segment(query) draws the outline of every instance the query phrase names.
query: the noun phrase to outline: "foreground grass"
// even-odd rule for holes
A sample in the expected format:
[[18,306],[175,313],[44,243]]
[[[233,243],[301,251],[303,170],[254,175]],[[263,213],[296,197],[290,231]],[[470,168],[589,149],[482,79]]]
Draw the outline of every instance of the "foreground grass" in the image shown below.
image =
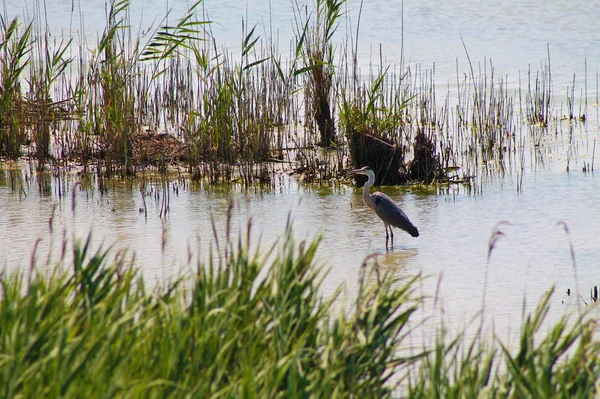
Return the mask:
[[71,256],[65,256],[50,276],[40,273],[3,275],[0,286],[0,388],[2,397],[262,397],[393,397],[398,395],[415,397],[593,397],[598,394],[599,346],[592,338],[593,322],[559,323],[540,339],[539,329],[549,308],[549,296],[543,300],[537,312],[525,322],[519,348],[506,348],[502,344],[466,343],[461,339],[447,340],[441,332],[436,346],[404,358],[403,343],[410,331],[407,324],[420,302],[413,297],[416,279],[398,281],[392,274],[361,275],[359,295],[351,315],[336,311],[332,303],[338,295],[325,302],[318,292],[324,273],[313,261],[319,242],[295,244],[288,228],[278,251],[267,257],[248,253],[249,242],[227,240],[209,265],[200,265],[194,277],[171,282],[151,291],[145,287],[143,277],[123,260],[109,262],[109,251],[91,251],[90,240],[75,245]]

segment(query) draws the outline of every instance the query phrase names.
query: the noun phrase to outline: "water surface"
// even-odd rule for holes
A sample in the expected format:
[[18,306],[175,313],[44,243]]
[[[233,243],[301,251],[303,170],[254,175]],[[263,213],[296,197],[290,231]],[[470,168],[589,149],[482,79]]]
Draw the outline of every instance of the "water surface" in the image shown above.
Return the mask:
[[[345,284],[349,301],[355,296],[360,266],[369,255],[376,254],[379,265],[392,267],[400,275],[412,276],[418,273],[428,276],[420,286],[420,293],[431,297],[440,296],[439,316],[452,325],[462,326],[482,308],[484,291],[486,311],[499,331],[515,330],[520,323],[523,300],[527,301],[529,309],[549,288],[556,287],[554,315],[577,311],[574,302],[565,293],[568,288],[588,298],[590,289],[600,282],[600,272],[597,261],[600,257],[600,214],[596,212],[599,181],[593,173],[567,172],[557,164],[555,168],[540,170],[526,180],[524,191],[518,192],[510,178],[484,183],[476,195],[460,186],[425,190],[417,187],[383,188],[404,210],[422,233],[417,239],[397,230],[394,249],[386,252],[384,224],[362,203],[361,190],[348,185],[318,186],[300,184],[293,178],[284,175],[267,188],[218,187],[180,188],[178,195],[171,191],[169,212],[166,218],[159,218],[161,202],[147,198],[148,217],[139,211],[143,204],[139,190],[127,182],[115,182],[104,195],[90,189],[75,188],[76,210],[73,218],[71,194],[59,199],[55,193],[42,197],[33,185],[25,197],[4,182],[0,187],[0,202],[4,208],[0,224],[0,259],[6,269],[27,268],[36,239],[40,239],[38,257],[44,259],[50,247],[58,255],[63,235],[83,237],[91,230],[95,245],[113,245],[114,251],[131,250],[146,278],[155,283],[192,272],[198,258],[206,259],[213,243],[213,220],[220,238],[224,239],[229,201],[234,203],[231,225],[234,238],[243,233],[250,218],[253,225],[252,241],[266,250],[283,235],[289,215],[293,221],[295,236],[300,239],[322,238],[317,261],[330,271],[323,288],[325,297],[341,284]],[[489,238],[500,221],[509,222],[501,227],[504,235],[497,243],[488,262]],[[571,258],[570,243],[575,251],[576,269]],[[52,235],[48,226],[55,206]],[[568,233],[559,222],[568,225]]]

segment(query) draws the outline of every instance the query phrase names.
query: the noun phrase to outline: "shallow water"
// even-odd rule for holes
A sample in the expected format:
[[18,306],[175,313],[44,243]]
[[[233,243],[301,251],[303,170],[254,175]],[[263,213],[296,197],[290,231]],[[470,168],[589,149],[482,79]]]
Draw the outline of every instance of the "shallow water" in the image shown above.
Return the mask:
[[[325,296],[344,283],[349,301],[355,296],[360,266],[368,255],[376,254],[379,265],[393,267],[399,275],[427,275],[418,292],[429,297],[439,296],[441,302],[426,311],[453,326],[463,326],[482,308],[485,289],[485,311],[499,334],[516,329],[520,323],[523,300],[529,310],[547,290],[556,286],[554,317],[578,309],[566,294],[567,287],[589,299],[589,290],[600,283],[599,259],[600,213],[596,211],[600,182],[593,173],[583,173],[580,169],[567,173],[559,162],[555,167],[537,171],[526,178],[523,192],[518,193],[510,177],[483,184],[475,195],[461,186],[433,189],[429,193],[417,188],[383,188],[404,210],[422,233],[417,239],[397,230],[394,249],[386,252],[384,226],[363,203],[360,189],[342,183],[331,187],[298,184],[294,178],[280,176],[273,186],[244,190],[240,187],[180,187],[178,195],[171,191],[169,214],[166,218],[159,218],[161,202],[147,197],[148,217],[138,211],[144,205],[139,190],[127,182],[115,181],[103,196],[93,189],[75,188],[76,209],[73,218],[71,187],[68,195],[58,199],[56,181],[50,195],[41,196],[35,185],[20,195],[5,178],[0,179],[0,202],[4,209],[0,224],[0,263],[9,270],[28,268],[35,241],[39,237],[38,259],[44,259],[52,245],[55,257],[59,255],[63,235],[84,237],[91,229],[95,245],[113,245],[115,251],[131,249],[146,278],[155,283],[193,271],[198,256],[206,260],[213,238],[212,220],[223,241],[229,201],[234,203],[231,225],[233,238],[245,230],[249,217],[253,225],[252,240],[266,250],[283,234],[289,214],[293,221],[295,235],[298,239],[322,237],[318,259],[330,271],[323,288]],[[488,264],[489,238],[500,221],[511,223],[501,227],[504,235],[495,245]],[[571,258],[569,243],[575,250],[576,269]],[[52,236],[49,221],[55,205]],[[187,258],[190,251],[193,255],[191,269]],[[568,233],[558,222],[568,225]]]

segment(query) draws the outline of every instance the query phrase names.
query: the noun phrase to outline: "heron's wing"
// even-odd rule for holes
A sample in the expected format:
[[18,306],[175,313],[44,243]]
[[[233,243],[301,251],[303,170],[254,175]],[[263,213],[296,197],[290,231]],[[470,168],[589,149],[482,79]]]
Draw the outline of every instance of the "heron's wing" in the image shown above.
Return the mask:
[[414,237],[418,237],[419,235],[418,229],[412,223],[407,216],[402,210],[390,197],[383,193],[379,192],[374,192],[372,196],[375,206],[375,210],[378,215],[385,223],[399,228],[407,232]]

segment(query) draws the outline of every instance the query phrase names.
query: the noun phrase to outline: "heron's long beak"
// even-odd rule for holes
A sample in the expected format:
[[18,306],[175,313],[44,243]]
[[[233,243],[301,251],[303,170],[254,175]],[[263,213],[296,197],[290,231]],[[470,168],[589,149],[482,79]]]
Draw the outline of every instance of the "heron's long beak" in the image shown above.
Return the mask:
[[353,169],[355,170],[350,170],[346,172],[347,176],[349,174],[358,174],[362,172],[362,170],[360,169]]

